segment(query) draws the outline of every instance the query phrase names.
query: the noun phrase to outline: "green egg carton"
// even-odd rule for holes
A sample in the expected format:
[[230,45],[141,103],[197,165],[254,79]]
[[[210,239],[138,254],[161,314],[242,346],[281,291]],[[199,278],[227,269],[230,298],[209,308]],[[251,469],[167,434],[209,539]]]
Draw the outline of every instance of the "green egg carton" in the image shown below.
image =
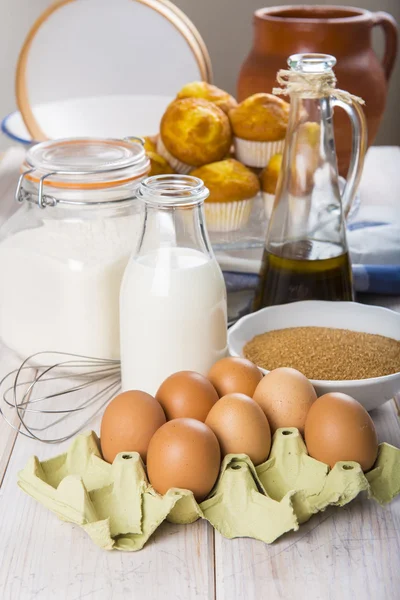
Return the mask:
[[137,551],[141,549],[158,526],[165,520],[184,524],[191,523],[200,518],[208,520],[214,528],[227,538],[248,537],[271,543],[286,532],[297,529],[314,514],[325,509],[330,505],[343,506],[355,498],[360,491],[366,490],[369,496],[384,505],[400,492],[400,450],[386,443],[381,444],[374,468],[365,475],[362,471],[360,465],[354,462],[338,462],[333,469],[309,456],[303,440],[298,430],[294,428],[277,429],[274,436],[270,456],[266,462],[256,467],[245,454],[229,455],[224,458],[216,485],[206,500],[198,504],[189,490],[171,489],[163,496],[159,495],[149,483],[139,454],[134,452],[119,453],[111,465],[102,459],[98,437],[93,431],[77,436],[65,453],[42,462],[35,456],[30,458],[26,466],[18,475],[19,487],[65,521],[80,525],[100,548],[111,550]]

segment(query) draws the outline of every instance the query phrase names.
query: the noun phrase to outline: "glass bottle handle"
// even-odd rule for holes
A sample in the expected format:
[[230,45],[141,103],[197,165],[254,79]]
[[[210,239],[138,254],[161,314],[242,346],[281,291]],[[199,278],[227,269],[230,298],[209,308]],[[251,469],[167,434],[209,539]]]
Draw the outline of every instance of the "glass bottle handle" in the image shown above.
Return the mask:
[[346,112],[350,119],[352,128],[352,150],[350,163],[346,179],[345,187],[342,192],[342,204],[344,217],[348,215],[354,196],[359,184],[363,168],[365,155],[367,148],[367,128],[366,121],[362,107],[357,103],[353,103],[349,104],[339,99],[333,98],[332,103],[334,107],[337,106],[341,108]]

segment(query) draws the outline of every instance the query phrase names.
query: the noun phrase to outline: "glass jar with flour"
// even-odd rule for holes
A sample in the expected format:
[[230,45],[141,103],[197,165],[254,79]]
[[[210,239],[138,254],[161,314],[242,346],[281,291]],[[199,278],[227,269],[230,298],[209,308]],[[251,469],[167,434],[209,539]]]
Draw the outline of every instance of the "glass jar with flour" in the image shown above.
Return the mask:
[[28,151],[15,197],[22,206],[0,230],[0,335],[4,343],[24,359],[40,351],[75,353],[83,356],[119,359],[119,292],[122,276],[132,249],[140,233],[142,203],[135,196],[136,187],[148,173],[149,163],[141,144],[132,140],[79,138],[45,142],[33,147]]

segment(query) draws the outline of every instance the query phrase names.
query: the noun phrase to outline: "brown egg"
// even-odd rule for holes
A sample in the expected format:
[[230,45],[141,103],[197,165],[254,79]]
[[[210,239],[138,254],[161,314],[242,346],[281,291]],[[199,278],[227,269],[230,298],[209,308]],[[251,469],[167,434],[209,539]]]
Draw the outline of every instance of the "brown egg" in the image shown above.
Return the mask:
[[252,397],[258,384],[262,378],[262,373],[252,362],[245,358],[233,357],[227,357],[218,361],[213,365],[208,374],[208,378],[215,388],[220,397],[224,396],[231,393],[241,393],[246,395]]
[[317,397],[316,393],[312,385],[309,381],[303,374],[296,370],[291,368],[277,368],[265,375],[257,387],[254,393],[253,398],[261,407],[268,419],[272,432],[281,427],[296,427],[303,434],[307,414],[311,406]]
[[371,417],[362,405],[353,398],[343,393],[328,393],[317,399],[309,411],[305,426],[305,441],[310,456],[332,467],[339,461],[354,461],[359,463],[364,471],[368,471],[373,465],[376,459],[378,451],[378,443],[376,431]]
[[262,464],[268,457],[271,445],[271,435],[268,421],[260,407],[248,396],[238,393],[233,393],[222,397],[211,410],[207,416],[206,423],[215,434],[219,442],[223,456],[231,453],[238,454],[243,453],[248,455],[254,465]]
[[111,464],[119,452],[136,452],[140,453],[142,460],[146,462],[147,451],[150,440],[157,429],[166,422],[165,415],[159,403],[150,395],[141,391],[127,391],[115,397],[109,404],[104,412],[101,424],[101,448],[104,459]]
[[156,398],[163,408],[168,420],[179,418],[192,418],[204,422],[208,413],[212,407],[218,400],[218,395],[213,385],[209,382],[207,378],[200,374],[192,371],[182,371],[174,374],[167,378],[161,385],[156,394]]
[[171,488],[180,488],[192,491],[197,501],[201,501],[208,495],[215,483],[219,473],[220,465],[220,450],[217,438],[208,426],[198,420],[185,418],[179,418],[168,422],[155,433],[150,442],[147,457],[147,471],[150,483],[156,491],[163,495]]

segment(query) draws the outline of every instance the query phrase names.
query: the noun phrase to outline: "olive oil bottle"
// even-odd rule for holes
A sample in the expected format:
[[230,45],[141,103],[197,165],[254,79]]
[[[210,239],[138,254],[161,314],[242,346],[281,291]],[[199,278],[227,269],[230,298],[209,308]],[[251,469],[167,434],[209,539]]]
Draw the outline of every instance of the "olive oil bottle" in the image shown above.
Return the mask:
[[[335,78],[332,70],[337,61],[333,56],[320,54],[300,54],[291,56],[288,60],[290,71],[283,71],[286,87],[283,92],[290,95],[290,111],[281,168],[277,185],[274,205],[267,232],[259,284],[254,303],[255,310],[268,306],[301,300],[323,300],[348,301],[353,299],[352,275],[346,237],[345,216],[352,202],[362,170],[366,144],[365,120],[362,111],[351,99],[347,102],[346,92],[339,92],[343,100],[338,100],[335,94]],[[336,105],[344,108],[351,118],[353,126],[353,151],[347,183],[341,193],[339,185],[333,126],[333,110]]]
[[281,254],[274,254],[266,250],[264,252],[260,278],[260,284],[255,299],[255,310],[272,305],[303,300],[334,300],[349,301],[353,300],[353,292],[351,276],[351,266],[347,251],[332,257],[312,260],[305,258],[293,257],[293,248],[287,247],[282,249]]

